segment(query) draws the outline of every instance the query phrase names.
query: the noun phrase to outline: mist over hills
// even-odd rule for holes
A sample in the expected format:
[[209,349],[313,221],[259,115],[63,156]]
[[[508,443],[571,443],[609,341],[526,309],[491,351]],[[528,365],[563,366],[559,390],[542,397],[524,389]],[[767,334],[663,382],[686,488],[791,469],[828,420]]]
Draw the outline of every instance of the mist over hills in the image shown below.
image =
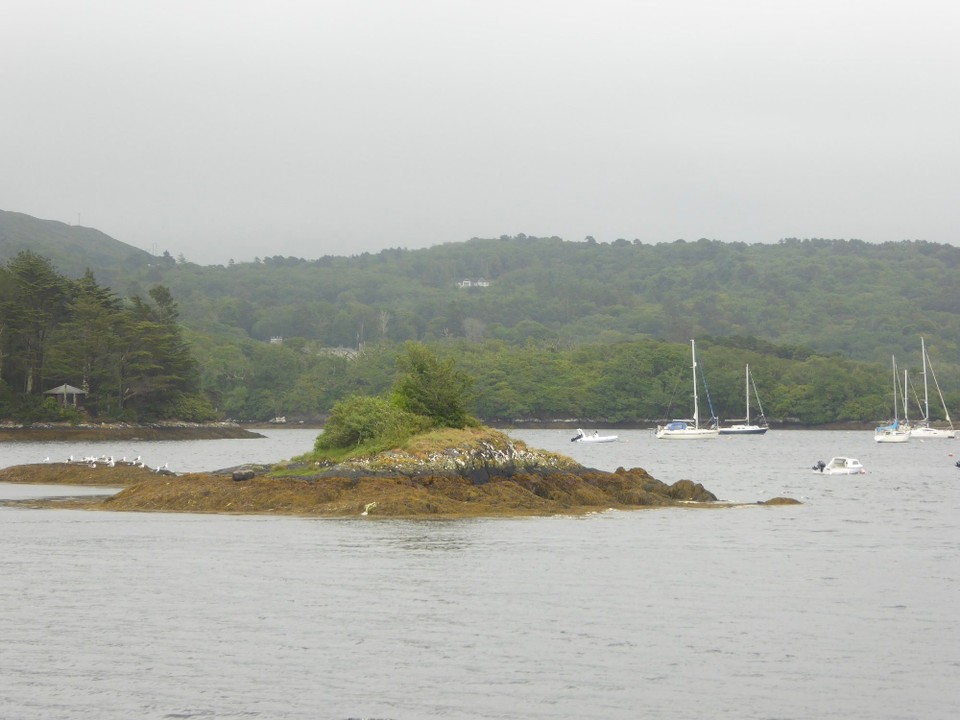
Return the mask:
[[93,228],[69,225],[58,221],[39,219],[22,213],[0,210],[0,262],[6,262],[23,250],[28,250],[51,259],[60,271],[69,277],[79,277],[90,267],[103,282],[109,282],[124,273],[131,273],[150,264],[154,259],[151,254],[115,239]]

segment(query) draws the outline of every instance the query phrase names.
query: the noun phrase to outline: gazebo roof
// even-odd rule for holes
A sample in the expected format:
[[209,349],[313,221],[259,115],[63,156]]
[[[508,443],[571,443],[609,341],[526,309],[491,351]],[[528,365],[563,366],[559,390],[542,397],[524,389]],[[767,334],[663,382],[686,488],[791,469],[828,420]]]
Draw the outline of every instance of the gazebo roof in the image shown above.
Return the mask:
[[62,395],[70,395],[87,394],[83,390],[67,384],[62,385],[47,391],[43,394]]

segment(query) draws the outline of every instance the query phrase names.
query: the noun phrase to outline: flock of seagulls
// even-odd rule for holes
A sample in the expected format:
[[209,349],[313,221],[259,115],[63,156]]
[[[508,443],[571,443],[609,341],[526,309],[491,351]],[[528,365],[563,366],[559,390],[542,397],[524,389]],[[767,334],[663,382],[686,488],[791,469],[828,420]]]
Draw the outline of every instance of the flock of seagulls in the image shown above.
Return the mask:
[[[129,459],[125,456],[119,459],[112,456],[105,456],[107,455],[77,457],[70,455],[64,462],[67,464],[81,464],[86,465],[91,468],[104,467],[129,466],[152,470],[158,473],[169,472],[167,463],[155,468],[147,465],[138,454],[137,458]],[[50,463],[51,459],[49,456],[44,459],[43,463]]]

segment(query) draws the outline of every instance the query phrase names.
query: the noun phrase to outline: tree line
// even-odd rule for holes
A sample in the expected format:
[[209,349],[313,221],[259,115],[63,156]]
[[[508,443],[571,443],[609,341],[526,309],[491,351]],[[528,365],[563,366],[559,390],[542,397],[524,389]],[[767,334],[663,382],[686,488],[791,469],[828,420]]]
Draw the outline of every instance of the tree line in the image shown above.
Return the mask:
[[[311,260],[266,257],[257,262],[203,267],[189,263],[160,263],[142,271],[136,282],[163,282],[183,301],[185,324],[209,333],[267,341],[274,337],[298,338],[327,347],[352,347],[383,342],[500,341],[510,345],[546,342],[568,347],[626,342],[646,337],[679,343],[708,335],[752,337],[873,362],[917,352],[916,337],[925,336],[939,353],[938,366],[960,366],[960,285],[954,281],[960,265],[960,248],[919,241],[871,244],[855,240],[785,239],[775,244],[722,243],[706,239],[655,244],[578,242],[521,235],[448,244],[420,250],[388,249],[379,253]],[[484,278],[490,286],[463,288],[460,280]]]
[[[872,422],[890,418],[889,350],[878,361],[862,350],[879,342],[897,348],[898,362],[919,379],[919,336],[925,335],[951,408],[960,404],[955,378],[957,365],[949,362],[949,330],[957,320],[951,287],[945,288],[935,310],[926,290],[895,300],[908,308],[900,327],[862,317],[848,341],[861,352],[818,349],[791,325],[793,314],[780,317],[784,304],[767,303],[766,311],[780,322],[761,334],[731,332],[742,324],[709,323],[711,315],[738,317],[733,297],[700,297],[691,289],[683,313],[668,314],[617,288],[617,282],[578,285],[568,261],[550,250],[571,251],[584,267],[599,263],[614,272],[610,251],[651,252],[628,243],[612,246],[525,238],[466,244],[479,253],[502,251],[502,261],[473,266],[461,264],[464,248],[443,246],[427,251],[385,251],[382,255],[204,269],[167,258],[129,282],[126,297],[100,284],[89,270],[76,280],[63,276],[47,258],[25,251],[0,267],[0,417],[33,419],[63,417],[76,411],[59,407],[43,392],[64,382],[84,389],[83,412],[106,419],[147,420],[155,418],[265,420],[279,416],[316,420],[326,418],[338,401],[355,395],[376,396],[389,390],[396,382],[397,356],[410,340],[455,363],[474,380],[467,411],[485,422],[567,419],[629,424],[687,415],[690,410],[688,341],[695,336],[715,413],[722,418],[743,416],[743,367],[749,362],[768,418],[810,425],[845,421]],[[730,251],[746,262],[748,250],[699,243],[674,243],[649,256],[666,278],[633,274],[634,283],[656,282],[663,293],[712,267],[718,273]],[[824,281],[794,283],[792,292],[783,270],[778,276],[782,293],[796,292],[795,302],[824,308],[811,322],[831,328],[869,303],[832,296],[828,303]],[[284,335],[277,344],[248,332],[245,323],[262,323],[285,306],[295,312],[304,334]],[[790,252],[852,256],[871,268],[874,251],[850,243],[788,241],[781,246]],[[939,263],[953,262],[954,250],[919,245],[884,251],[913,256],[917,267],[940,277],[941,269],[916,256],[932,251]],[[446,286],[445,277],[480,276],[480,269],[500,268],[491,288],[465,291]],[[617,330],[617,324],[639,313],[649,318],[643,329]],[[887,292],[872,288],[867,297],[887,308]],[[545,304],[536,293],[556,283],[561,286]],[[343,336],[313,331],[341,322]],[[443,278],[438,269],[457,257]],[[460,318],[460,332],[453,332],[452,317]],[[799,293],[805,283],[815,287],[808,295]],[[559,297],[565,287],[576,302]],[[435,277],[436,285],[424,285],[423,277]],[[762,307],[741,310],[763,316]],[[541,271],[553,279],[534,281]],[[516,269],[505,270],[508,256]]]
[[[445,362],[452,362],[473,380],[467,406],[469,413],[490,424],[579,419],[600,423],[641,424],[690,415],[691,402],[689,342],[675,343],[647,338],[625,342],[567,347],[547,341],[513,345],[496,340],[477,342],[451,338],[423,344]],[[826,356],[798,346],[780,346],[748,337],[718,338],[698,338],[698,361],[705,375],[713,411],[724,419],[744,417],[744,366],[749,363],[764,412],[770,420],[811,426],[841,422],[880,422],[892,418],[889,363],[866,363],[835,354]],[[311,420],[324,417],[337,402],[353,395],[380,396],[395,384],[396,360],[406,344],[389,342],[370,343],[359,353],[349,356],[328,353],[306,343],[269,344],[247,340],[227,345],[208,337],[194,346],[201,365],[201,383],[216,407],[235,420],[260,420],[280,415]],[[919,351],[911,362],[902,362],[916,381],[921,377]],[[946,391],[948,408],[960,406],[960,393],[953,389]],[[911,397],[911,416],[919,417],[918,398]],[[935,419],[944,418],[941,408],[931,408]],[[702,411],[707,412],[707,399],[701,390]]]
[[[216,412],[200,391],[200,372],[179,322],[179,308],[167,286],[156,285],[144,296],[119,297],[110,289],[99,284],[90,270],[76,280],[59,273],[50,259],[29,251],[22,251],[0,268],[0,417],[30,420],[78,419],[83,413],[110,420],[141,421],[168,418],[203,420],[214,418]],[[65,383],[82,391],[80,406],[65,405],[46,391]]]

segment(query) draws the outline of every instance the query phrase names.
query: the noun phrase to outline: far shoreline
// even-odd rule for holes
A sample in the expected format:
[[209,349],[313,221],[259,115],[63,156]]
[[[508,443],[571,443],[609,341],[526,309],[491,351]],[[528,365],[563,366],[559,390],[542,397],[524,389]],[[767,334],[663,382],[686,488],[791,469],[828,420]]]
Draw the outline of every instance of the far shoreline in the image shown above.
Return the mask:
[[[322,432],[323,424],[320,420],[284,423],[246,423],[226,422],[196,423],[172,421],[139,424],[117,423],[40,423],[22,424],[0,421],[0,442],[87,442],[125,440],[152,441],[182,440],[243,439],[266,438],[260,431],[296,429]],[[516,430],[560,430],[573,432],[578,428],[618,430],[653,430],[656,423],[613,423],[583,420],[519,420],[511,422],[495,422],[488,425],[503,431]],[[871,431],[876,424],[846,422],[811,426],[794,423],[770,424],[771,431]]]
[[0,424],[0,442],[44,442],[69,441],[79,442],[125,440],[149,441],[223,439],[247,439],[266,438],[262,434],[234,423],[219,422],[213,423],[164,422],[144,424],[107,423],[83,423],[74,425],[54,423],[14,424]]

